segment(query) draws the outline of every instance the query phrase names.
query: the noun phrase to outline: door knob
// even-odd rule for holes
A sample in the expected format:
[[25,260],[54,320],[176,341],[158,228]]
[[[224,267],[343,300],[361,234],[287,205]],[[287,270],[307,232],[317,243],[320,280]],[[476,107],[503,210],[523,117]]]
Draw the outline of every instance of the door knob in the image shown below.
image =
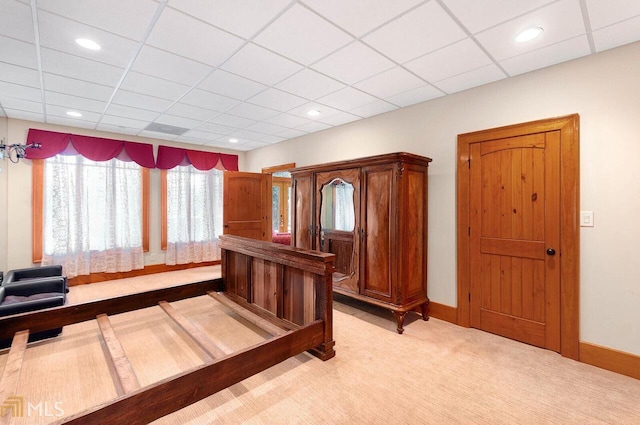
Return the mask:
[[547,255],[552,256],[554,256],[556,253],[555,249],[551,248],[548,248],[546,251]]

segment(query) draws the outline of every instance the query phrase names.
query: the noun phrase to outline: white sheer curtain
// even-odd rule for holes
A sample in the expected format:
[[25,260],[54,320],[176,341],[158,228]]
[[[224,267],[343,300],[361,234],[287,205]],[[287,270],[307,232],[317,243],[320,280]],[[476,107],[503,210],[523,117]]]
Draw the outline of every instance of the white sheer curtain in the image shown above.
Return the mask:
[[133,162],[126,162],[115,159],[109,161],[95,162],[78,155],[59,155],[45,160],[44,220],[44,248],[42,265],[61,264],[67,277],[103,272],[118,272],[144,268],[142,241],[142,186],[141,167]]
[[222,232],[222,172],[218,170],[200,171],[190,165],[176,167],[167,171],[167,241],[166,264],[171,265],[220,260],[219,236]]
[[335,215],[334,219],[335,221],[334,226],[336,230],[350,231],[354,230],[355,224],[354,201],[353,202],[354,187],[350,184],[343,183],[335,184]]

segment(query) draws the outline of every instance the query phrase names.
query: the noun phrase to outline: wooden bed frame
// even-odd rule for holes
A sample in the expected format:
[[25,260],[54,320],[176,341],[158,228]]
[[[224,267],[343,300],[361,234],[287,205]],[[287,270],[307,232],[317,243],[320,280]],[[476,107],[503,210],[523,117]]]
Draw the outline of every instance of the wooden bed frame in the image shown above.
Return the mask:
[[[334,255],[227,235],[222,237],[222,279],[184,285],[0,318],[0,339],[14,338],[0,382],[0,404],[15,394],[29,334],[89,320],[96,320],[109,353],[107,357],[118,398],[55,422],[62,424],[103,424],[107,423],[146,424],[194,403],[302,352],[307,351],[325,361],[335,356],[332,332],[332,279]],[[142,388],[110,324],[108,316],[158,305],[213,359],[200,366]],[[171,306],[169,302],[207,294],[273,336],[263,342],[228,355]],[[0,417],[0,424],[9,422],[9,415]]]

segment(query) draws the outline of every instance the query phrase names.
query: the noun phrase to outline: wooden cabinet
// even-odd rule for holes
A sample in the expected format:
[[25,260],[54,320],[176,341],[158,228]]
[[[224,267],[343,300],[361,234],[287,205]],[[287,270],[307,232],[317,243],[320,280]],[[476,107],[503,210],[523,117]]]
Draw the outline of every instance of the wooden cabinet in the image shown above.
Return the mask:
[[407,153],[395,153],[366,158],[292,169],[293,213],[292,243],[298,247],[334,253],[336,257],[332,288],[335,292],[392,310],[396,318],[398,332],[402,334],[404,321],[408,312],[419,308],[424,320],[428,320],[427,273],[427,213],[428,165],[431,159]]

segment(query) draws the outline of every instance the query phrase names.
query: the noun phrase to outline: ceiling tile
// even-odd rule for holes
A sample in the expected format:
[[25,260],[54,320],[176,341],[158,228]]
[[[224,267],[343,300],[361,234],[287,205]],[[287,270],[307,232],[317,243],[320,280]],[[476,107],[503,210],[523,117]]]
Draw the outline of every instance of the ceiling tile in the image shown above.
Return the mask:
[[359,37],[408,10],[424,0],[405,0],[383,1],[361,0],[303,0],[304,3],[342,28],[354,35]]
[[371,103],[354,109],[349,111],[351,113],[363,117],[370,117],[397,109],[398,107],[385,101],[379,100]]
[[32,69],[14,65],[3,62],[0,62],[0,81],[38,88],[40,87],[40,79],[38,71]]
[[46,48],[41,48],[42,65],[43,71],[68,77],[113,87],[118,83],[123,73],[123,69],[65,53],[56,51]]
[[254,141],[256,141],[264,137],[264,134],[250,131],[242,129],[238,130],[237,130],[229,135],[237,138]]
[[26,111],[24,111],[5,108],[6,116],[13,119],[17,119],[38,122],[44,122],[44,116],[45,115]]
[[180,139],[187,138],[193,138],[201,140],[207,142],[214,141],[222,136],[221,134],[217,134],[209,132],[196,130],[191,130],[187,132],[180,136]]
[[[579,2],[575,0],[563,0],[480,33],[475,37],[495,59],[500,60],[512,57],[575,37],[585,33],[585,29]],[[523,30],[535,26],[544,28],[544,32],[537,39],[524,43],[515,43],[515,36]]]
[[32,11],[30,5],[10,0],[4,0],[0,2],[0,16],[4,18],[1,22],[0,29],[0,35],[2,35],[31,43],[35,42],[33,28]]
[[47,117],[54,116],[61,117],[67,120],[71,123],[78,121],[82,121],[96,123],[99,121],[102,114],[100,113],[93,112],[75,109],[73,110],[82,114],[82,117],[75,118],[67,115],[67,113],[70,109],[66,107],[53,105],[49,104],[46,108]]
[[280,132],[287,129],[284,127],[277,125],[263,122],[259,122],[251,125],[251,126],[246,127],[247,130],[263,134],[272,135]]
[[101,120],[101,124],[106,124],[116,126],[120,126],[128,128],[132,128],[140,130],[145,128],[149,123],[149,121],[143,120],[138,120],[131,117],[122,117],[110,115],[104,115]]
[[221,135],[226,135],[231,133],[237,130],[237,128],[222,125],[213,123],[212,122],[208,122],[197,127],[197,130],[204,131]]
[[265,122],[285,127],[295,127],[306,124],[313,121],[308,119],[286,113],[269,118]]
[[255,34],[290,4],[290,0],[260,0],[258,8],[255,0],[209,0],[204,2],[200,0],[170,0],[169,6],[177,9],[244,38],[248,38]]
[[199,84],[198,88],[229,97],[241,100],[245,100],[266,89],[265,85],[225,71],[218,69],[203,81]]
[[383,98],[389,97],[409,90],[423,86],[425,82],[401,67],[396,67],[367,79],[355,85],[355,87],[363,91],[378,97]]
[[157,112],[163,112],[171,105],[171,101],[138,93],[131,92],[124,90],[118,90],[113,99],[113,103]]
[[108,101],[115,88],[79,80],[48,73],[43,73],[44,86],[46,90],[60,93],[89,98],[102,101]]
[[206,65],[145,45],[138,56],[131,69],[146,74],[169,80],[174,82],[191,86],[194,85],[204,78],[213,69]]
[[82,97],[53,92],[46,91],[45,96],[47,105],[54,105],[66,107],[78,110],[102,113],[106,107],[107,103],[102,101],[99,101]]
[[415,89],[387,98],[386,101],[399,106],[404,107],[418,103],[423,102],[444,96],[444,93],[431,85],[425,85],[425,86]]
[[[146,44],[213,66],[218,66],[223,62],[246,41],[212,26],[200,20],[170,8],[165,8],[162,13],[148,39]],[[177,27],[181,30],[176,31]]]
[[319,131],[321,131],[332,127],[331,125],[320,122],[312,122],[296,127],[297,130],[304,131],[309,133]]
[[[98,29],[43,11],[38,14],[40,41],[41,46],[82,57],[99,62],[105,63],[123,68],[127,67],[138,47],[138,43],[123,37]],[[93,40],[101,46],[101,50],[91,50],[81,47],[74,41],[78,38],[85,38]]]
[[328,105],[336,109],[342,110],[344,111],[353,109],[366,104],[374,102],[376,98],[370,95],[356,89],[347,86],[346,88],[321,98],[317,102]]
[[524,1],[502,0],[485,0],[479,1],[457,0],[442,0],[445,4],[471,33],[475,33],[529,12],[550,3],[553,0],[528,0]]
[[0,81],[0,96],[5,97],[10,97],[33,101],[38,102],[42,102],[42,94],[40,89],[6,82]]
[[256,120],[249,119],[237,116],[226,114],[221,114],[214,118],[209,121],[209,123],[222,125],[235,128],[234,129],[246,127],[256,122]]
[[302,98],[273,88],[270,88],[265,91],[249,99],[248,102],[283,112],[301,105],[307,102],[307,100]]
[[175,135],[158,132],[152,131],[144,130],[137,134],[140,136],[158,139],[169,140],[173,140],[177,137]]
[[614,25],[609,26],[594,32],[593,37],[595,47],[598,52],[640,40],[640,17],[636,17]]
[[405,64],[406,67],[421,77],[430,82],[437,81],[454,76],[461,73],[490,64],[492,61],[476,44],[473,40],[468,38],[459,42],[416,59]]
[[261,121],[276,115],[278,114],[278,111],[271,109],[255,105],[244,103],[242,103],[227,111],[225,111],[229,114],[246,118],[257,121]]
[[200,108],[186,104],[182,103],[177,103],[174,105],[165,112],[169,114],[182,117],[190,118],[201,121],[206,121],[210,119],[219,114],[219,112],[209,110]]
[[590,54],[590,49],[587,37],[585,35],[556,44],[499,62],[500,64],[507,72],[511,76],[520,74],[574,59]]
[[135,40],[140,41],[151,21],[156,11],[160,6],[157,2],[150,0],[111,0],[107,1],[101,0],[37,0],[38,7],[77,21]]
[[37,102],[4,96],[0,96],[0,104],[3,108],[19,110],[27,112],[39,113],[41,114],[43,113],[42,102]]
[[30,43],[2,36],[0,36],[0,60],[4,62],[11,63],[20,66],[36,69],[38,68],[35,45]]
[[258,35],[254,40],[254,42],[293,60],[308,65],[336,50],[353,40],[353,38],[337,27],[299,4],[295,4]]
[[393,62],[362,43],[358,41],[349,45],[337,52],[325,58],[311,67],[329,76],[348,84],[352,84],[391,68],[395,65]]
[[106,114],[119,117],[130,118],[142,121],[150,122],[155,120],[159,116],[158,112],[137,108],[116,104],[112,103],[107,110]]
[[442,8],[436,1],[431,1],[415,9],[366,36],[363,41],[399,63],[405,62],[450,44],[466,37],[465,33]]
[[270,144],[274,144],[286,140],[286,138],[278,136],[271,135],[267,135],[257,141],[262,142],[264,142]]
[[[294,115],[311,121],[321,121],[323,118],[339,112],[341,112],[326,105],[314,102],[311,102],[306,104],[288,111],[288,114]],[[320,115],[315,116],[311,116],[306,113],[311,110],[315,110],[320,112]]]
[[82,128],[91,129],[95,129],[96,123],[92,121],[86,121],[79,119],[68,118],[52,115],[47,115],[47,123],[48,123],[70,127]]
[[481,68],[476,69],[436,83],[436,86],[445,92],[449,94],[461,91],[486,84],[506,78],[503,72],[496,66],[492,64]]
[[144,94],[170,100],[174,100],[179,98],[186,93],[189,88],[189,86],[162,79],[132,71],[129,71],[126,76],[121,85],[120,88],[130,91]]
[[96,128],[97,130],[111,133],[120,134],[135,135],[141,130],[133,128],[128,128],[123,126],[119,126],[107,124],[100,123]]
[[344,124],[355,121],[360,119],[360,117],[355,115],[344,112],[339,112],[332,115],[321,119],[321,122],[336,126]]
[[345,85],[337,81],[310,69],[306,68],[276,85],[277,88],[313,101],[318,98],[343,88]]
[[285,79],[301,69],[302,66],[285,58],[256,45],[252,44],[248,44],[221,66],[222,69],[268,85],[273,85]]
[[180,100],[181,103],[185,103],[190,105],[212,110],[214,111],[223,112],[231,108],[240,103],[239,101],[209,92],[197,89],[193,89],[183,97]]
[[600,29],[606,26],[626,20],[631,16],[636,16],[640,15],[640,2],[633,0],[586,0],[587,9],[592,29],[595,30]]
[[280,133],[279,132],[279,136],[286,138],[286,139],[300,137],[305,135],[309,133],[303,131],[292,129],[287,129]]
[[190,129],[196,127],[203,123],[200,121],[183,117],[174,116],[174,115],[163,114],[153,122],[157,123],[169,125],[179,127]]

